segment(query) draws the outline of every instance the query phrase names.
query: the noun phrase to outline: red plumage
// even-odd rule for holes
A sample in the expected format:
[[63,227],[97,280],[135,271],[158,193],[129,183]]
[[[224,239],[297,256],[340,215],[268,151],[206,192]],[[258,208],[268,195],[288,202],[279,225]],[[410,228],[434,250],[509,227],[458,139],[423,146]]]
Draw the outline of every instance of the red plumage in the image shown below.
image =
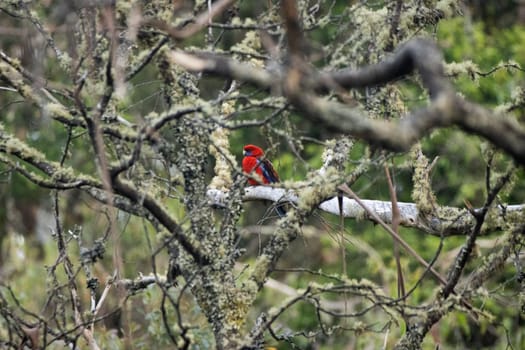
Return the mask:
[[[260,147],[250,144],[244,146],[244,157],[242,163],[242,168],[245,173],[252,175],[257,174],[261,181],[257,181],[256,179],[248,178],[248,183],[253,186],[254,185],[274,183],[279,182],[279,177],[272,164],[270,161],[264,158],[264,152]],[[280,217],[284,217],[286,214],[285,206],[282,204],[278,204],[275,209]]]
[[272,164],[270,161],[264,158],[264,151],[260,147],[253,145],[249,144],[249,145],[244,146],[244,157],[242,163],[242,167],[244,172],[252,175],[256,173],[261,180],[259,182],[251,178],[247,179],[250,185],[257,185],[261,183],[266,184],[279,182],[279,177]]

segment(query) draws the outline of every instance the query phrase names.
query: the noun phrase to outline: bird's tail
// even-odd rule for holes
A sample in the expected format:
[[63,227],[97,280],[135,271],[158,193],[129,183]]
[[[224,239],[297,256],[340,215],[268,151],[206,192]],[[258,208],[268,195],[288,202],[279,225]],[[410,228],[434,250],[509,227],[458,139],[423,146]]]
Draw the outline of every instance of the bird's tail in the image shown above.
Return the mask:
[[277,204],[276,208],[275,208],[280,218],[281,216],[281,218],[287,215],[286,214],[285,204]]

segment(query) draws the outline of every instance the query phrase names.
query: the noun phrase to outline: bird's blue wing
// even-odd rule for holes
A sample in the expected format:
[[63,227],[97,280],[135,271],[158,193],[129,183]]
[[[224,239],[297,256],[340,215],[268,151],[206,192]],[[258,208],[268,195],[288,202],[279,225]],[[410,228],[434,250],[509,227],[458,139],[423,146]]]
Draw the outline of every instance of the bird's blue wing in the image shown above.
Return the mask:
[[[259,166],[262,172],[262,174],[264,178],[269,183],[275,183],[280,182],[279,177],[272,164],[269,160],[263,159],[265,160],[259,161]],[[284,217],[286,214],[286,210],[284,204],[281,204],[277,203],[275,209],[280,217]]]
[[275,183],[279,182],[279,177],[272,164],[269,160],[265,159],[260,162],[260,167],[262,171],[264,178],[270,183]]

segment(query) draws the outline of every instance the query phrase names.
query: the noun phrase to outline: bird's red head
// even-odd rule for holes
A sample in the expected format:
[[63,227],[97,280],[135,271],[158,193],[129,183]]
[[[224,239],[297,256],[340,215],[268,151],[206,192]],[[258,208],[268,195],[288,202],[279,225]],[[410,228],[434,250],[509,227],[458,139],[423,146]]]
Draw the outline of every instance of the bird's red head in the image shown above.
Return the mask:
[[264,152],[260,147],[250,144],[244,146],[244,156],[252,157],[256,157],[256,158],[260,157],[264,155]]

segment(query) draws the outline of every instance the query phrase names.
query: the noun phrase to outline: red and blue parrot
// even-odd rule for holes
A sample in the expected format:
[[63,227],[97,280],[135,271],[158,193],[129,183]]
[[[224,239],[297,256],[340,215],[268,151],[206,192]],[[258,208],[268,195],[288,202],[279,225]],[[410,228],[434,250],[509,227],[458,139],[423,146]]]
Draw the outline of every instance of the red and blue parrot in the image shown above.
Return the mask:
[[[242,168],[245,173],[252,174],[257,174],[261,181],[251,178],[248,179],[248,183],[251,185],[279,183],[279,177],[272,164],[268,159],[264,158],[264,152],[260,147],[250,144],[244,146],[244,157],[242,163]],[[276,210],[281,217],[287,215],[282,205],[277,205]]]

